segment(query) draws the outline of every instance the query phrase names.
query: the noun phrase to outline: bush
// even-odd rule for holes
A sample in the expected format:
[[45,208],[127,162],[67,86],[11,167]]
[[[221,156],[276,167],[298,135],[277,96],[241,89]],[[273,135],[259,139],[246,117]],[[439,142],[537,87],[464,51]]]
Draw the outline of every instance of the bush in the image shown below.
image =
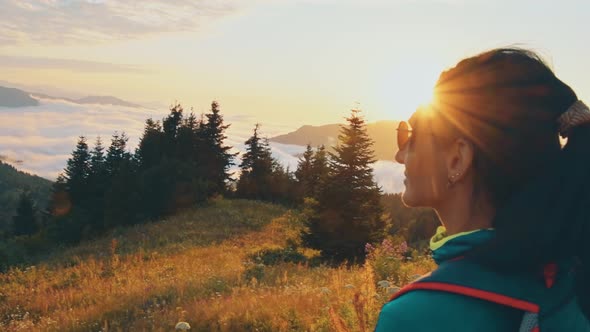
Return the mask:
[[297,251],[297,248],[291,246],[284,248],[269,248],[261,250],[255,253],[248,256],[248,258],[254,262],[259,264],[270,265],[275,265],[279,263],[304,263],[308,260],[304,255]]
[[380,245],[374,246],[368,243],[365,248],[367,255],[367,263],[371,265],[377,280],[383,281],[387,281],[395,286],[405,285],[417,278],[417,270],[424,272],[435,269],[435,265],[430,257],[426,256],[420,256],[416,250],[409,247],[403,238],[385,238]]

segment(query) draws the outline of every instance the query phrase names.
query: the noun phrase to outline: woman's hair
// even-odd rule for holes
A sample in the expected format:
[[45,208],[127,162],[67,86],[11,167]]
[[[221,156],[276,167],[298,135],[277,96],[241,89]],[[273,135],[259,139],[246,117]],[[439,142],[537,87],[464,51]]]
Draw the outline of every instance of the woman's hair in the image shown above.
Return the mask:
[[558,78],[539,56],[528,50],[502,47],[461,61],[454,67],[442,73],[436,85],[438,112],[453,131],[474,143],[474,197],[486,197],[497,211],[492,224],[496,231],[496,238],[472,253],[479,260],[500,269],[524,271],[538,271],[545,264],[575,257],[578,262],[577,283],[580,304],[588,314],[590,309],[588,301],[582,295],[590,294],[590,245],[583,244],[590,235],[590,126],[584,125],[571,129],[565,147],[561,147],[558,131],[558,119],[578,98],[572,89]]

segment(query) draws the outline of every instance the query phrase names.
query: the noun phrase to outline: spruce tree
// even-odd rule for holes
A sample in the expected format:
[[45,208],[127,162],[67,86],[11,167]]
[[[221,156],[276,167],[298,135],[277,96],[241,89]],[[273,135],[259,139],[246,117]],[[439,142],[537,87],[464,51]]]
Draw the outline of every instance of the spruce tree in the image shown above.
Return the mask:
[[91,151],[90,168],[90,172],[88,180],[89,192],[88,202],[85,204],[88,211],[92,230],[101,230],[103,226],[104,210],[104,197],[109,184],[106,166],[106,158],[100,135],[96,140],[93,150]]
[[196,173],[200,173],[195,168],[199,168],[200,160],[202,157],[203,152],[201,147],[203,144],[201,143],[202,139],[200,133],[202,124],[191,111],[188,117],[183,118],[177,129],[177,134],[174,149],[176,152],[172,159],[175,159],[181,162],[189,165],[195,169]]
[[37,218],[33,200],[28,192],[22,192],[19,198],[19,201],[16,212],[17,214],[13,218],[13,231],[14,235],[18,236],[25,235],[32,235],[38,231]]
[[105,163],[109,186],[105,193],[104,224],[106,228],[121,224],[128,225],[133,224],[137,222],[139,213],[138,209],[140,205],[139,202],[137,171],[136,165],[132,156],[127,150],[126,146],[128,139],[125,133],[114,133],[111,140],[111,144],[108,149]]
[[111,178],[117,175],[124,166],[131,161],[131,154],[127,151],[126,146],[129,139],[124,132],[120,134],[116,132],[112,136],[111,141],[111,145],[109,146],[105,160],[105,164],[106,174]]
[[177,144],[177,139],[178,131],[181,126],[183,122],[183,107],[178,103],[170,107],[170,112],[168,116],[163,119],[162,123],[164,138],[164,148],[163,152],[166,157],[173,159],[178,156]]
[[233,147],[224,145],[224,142],[227,138],[225,131],[231,126],[224,124],[223,117],[220,113],[219,104],[214,100],[211,105],[211,111],[205,115],[208,120],[203,125],[203,145],[207,159],[205,163],[206,167],[205,171],[205,175],[209,182],[209,186],[208,195],[225,193],[227,184],[231,179],[231,174],[227,172],[231,166],[234,165],[233,159],[237,155],[229,152]]
[[90,153],[91,155],[89,169],[91,175],[99,174],[104,172],[105,166],[105,159],[104,146],[102,145],[102,141],[100,135],[96,139],[95,144],[93,149]]
[[329,164],[328,155],[324,145],[320,145],[322,146],[317,147],[312,159],[311,172],[312,176],[310,182],[310,196],[316,198],[327,180],[329,175]]
[[342,126],[338,144],[334,153],[330,153],[329,170],[329,176],[319,192],[314,209],[314,213],[310,215],[307,224],[308,228],[303,235],[304,242],[311,247],[320,250],[323,257],[339,262],[344,260],[360,262],[364,261],[364,250],[366,243],[373,243],[380,240],[385,234],[385,222],[382,218],[382,209],[380,205],[380,199],[381,191],[373,178],[371,164],[376,162],[372,148],[373,143],[367,133],[366,125],[358,110],[352,110],[351,116],[347,118],[348,126]]
[[297,179],[298,187],[298,192],[301,196],[301,200],[305,197],[311,197],[313,194],[312,182],[313,180],[313,168],[312,170],[314,153],[310,144],[307,144],[305,151],[299,159],[298,162],[297,168],[295,172],[295,178]]
[[273,160],[269,143],[267,139],[262,139],[259,135],[259,131],[260,125],[256,123],[253,134],[249,139],[245,141],[246,151],[242,157],[242,161],[239,166],[241,171],[237,186],[237,195],[241,197],[254,199],[271,200],[271,190],[273,170]]
[[67,189],[74,205],[78,205],[82,202],[86,200],[88,192],[88,184],[87,182],[90,171],[90,162],[91,156],[84,136],[80,136],[76,148],[72,153],[72,156],[68,159],[66,168],[65,169],[65,177],[67,185]]
[[164,144],[164,135],[160,121],[154,121],[151,117],[145,121],[144,131],[135,154],[135,155],[138,160],[139,166],[141,170],[146,170],[160,163],[165,149]]

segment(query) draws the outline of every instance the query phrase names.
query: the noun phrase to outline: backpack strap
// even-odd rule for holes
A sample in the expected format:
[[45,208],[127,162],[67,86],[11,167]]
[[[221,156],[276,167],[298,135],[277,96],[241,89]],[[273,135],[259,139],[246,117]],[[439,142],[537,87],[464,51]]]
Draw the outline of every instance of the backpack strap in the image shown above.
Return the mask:
[[501,294],[465,286],[442,282],[422,282],[418,281],[410,284],[401,289],[390,298],[390,302],[409,292],[417,290],[427,290],[438,291],[462,295],[469,297],[480,299],[524,311],[523,318],[518,332],[540,332],[539,325],[539,316],[540,306],[537,304]]
[[[541,308],[539,298],[535,296],[538,292],[538,288],[530,286],[533,282],[530,277],[521,276],[503,275],[461,257],[441,264],[438,269],[407,285],[391,296],[390,301],[394,300],[410,292],[418,290],[424,290],[444,292],[461,295],[494,303],[523,311],[523,318],[520,325],[519,332],[539,332],[539,319]],[[545,287],[540,279],[539,284]]]
[[[564,261],[558,271],[557,264],[547,264],[543,270],[537,275],[530,273],[504,273],[493,270],[476,262],[469,258],[460,258],[443,262],[436,270],[405,286],[391,296],[390,301],[398,298],[412,291],[420,290],[444,292],[456,294],[478,299],[521,310],[523,314],[519,332],[539,332],[540,328],[554,330],[560,324],[558,320],[569,319],[563,317],[579,317],[580,307],[570,305],[576,299],[575,280],[575,272],[570,261]],[[568,308],[566,313],[561,309]]]
[[389,301],[391,301],[409,292],[417,290],[427,290],[438,291],[457,294],[484,300],[524,311],[538,314],[540,310],[540,306],[535,303],[497,293],[466,286],[442,282],[422,282],[418,281],[407,285],[401,289],[397,293],[393,294]]

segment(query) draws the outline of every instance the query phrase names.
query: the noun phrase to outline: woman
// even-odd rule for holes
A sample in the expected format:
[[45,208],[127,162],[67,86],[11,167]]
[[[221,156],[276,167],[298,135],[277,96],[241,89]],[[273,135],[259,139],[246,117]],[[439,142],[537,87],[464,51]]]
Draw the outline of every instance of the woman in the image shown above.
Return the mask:
[[[375,331],[590,331],[588,319],[590,292],[590,253],[585,241],[590,234],[590,112],[570,87],[557,78],[536,54],[522,49],[496,49],[461,61],[454,68],[442,73],[436,85],[434,102],[414,114],[408,124],[400,123],[396,160],[405,165],[406,189],[402,197],[407,206],[429,206],[435,209],[442,223],[431,242],[433,258],[440,267],[430,275],[406,287],[382,308]],[[567,137],[567,143],[563,148],[559,136]]]

